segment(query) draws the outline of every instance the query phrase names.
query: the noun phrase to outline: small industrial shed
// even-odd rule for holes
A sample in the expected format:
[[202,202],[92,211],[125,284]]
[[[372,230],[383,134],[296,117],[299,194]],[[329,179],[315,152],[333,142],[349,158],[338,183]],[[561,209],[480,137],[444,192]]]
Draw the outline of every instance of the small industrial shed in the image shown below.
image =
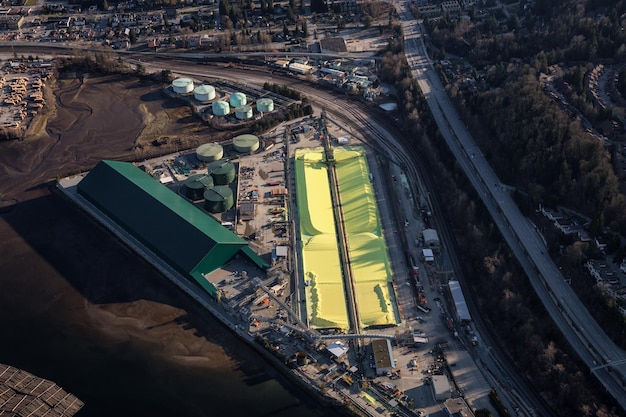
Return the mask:
[[276,255],[279,257],[287,257],[288,253],[288,247],[286,246],[277,246],[276,249]]
[[439,239],[437,231],[434,229],[424,229],[422,233],[424,241],[424,246],[431,249],[435,252],[439,251],[441,247],[440,239]]
[[340,341],[338,341],[331,343],[327,348],[327,349],[335,358],[339,358],[343,356],[349,349],[347,346]]
[[471,321],[471,316],[465,299],[462,290],[458,281],[454,280],[450,280],[448,284],[449,289],[452,297],[457,315],[457,319],[462,323],[467,323]]
[[256,205],[255,201],[246,200],[241,202],[239,206],[239,212],[240,220],[245,221],[249,221],[255,219]]
[[444,410],[448,416],[453,416],[464,417],[475,416],[471,409],[462,397],[458,397],[456,398],[452,398],[445,400],[444,405]]
[[393,356],[391,342],[387,339],[376,339],[372,341],[373,358],[374,357],[376,373],[378,375],[384,375],[393,370],[394,366],[394,360]]
[[432,387],[435,400],[440,401],[444,401],[451,398],[451,392],[450,383],[447,376],[443,375],[432,375]]

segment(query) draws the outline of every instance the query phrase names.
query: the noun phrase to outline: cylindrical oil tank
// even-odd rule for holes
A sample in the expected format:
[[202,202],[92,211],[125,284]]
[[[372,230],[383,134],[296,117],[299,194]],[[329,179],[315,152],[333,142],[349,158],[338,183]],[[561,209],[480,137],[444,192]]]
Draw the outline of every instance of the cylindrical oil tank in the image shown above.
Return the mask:
[[240,92],[237,92],[230,95],[230,105],[235,108],[240,107],[246,104],[247,104],[247,99],[245,94]]
[[268,98],[262,98],[258,100],[257,99],[256,105],[258,113],[259,112],[272,112],[274,109],[274,103],[272,99]]
[[255,152],[259,147],[259,139],[257,136],[250,134],[244,134],[238,136],[233,139],[233,147],[237,152],[242,153],[246,153]]
[[213,178],[215,185],[226,185],[231,183],[235,179],[236,173],[236,169],[233,163],[229,161],[214,161],[207,166],[207,171]]
[[253,114],[252,107],[248,105],[242,105],[244,106],[237,107],[235,110],[236,119],[243,120],[251,118]]
[[196,156],[199,161],[206,162],[211,162],[220,160],[223,156],[224,151],[222,146],[216,143],[206,143],[198,147],[196,151]]
[[210,175],[206,174],[195,174],[186,179],[183,185],[183,191],[185,196],[191,200],[195,201],[203,198],[204,193],[207,188],[213,187],[214,183],[213,179]]
[[172,83],[174,93],[183,94],[187,94],[193,91],[194,87],[193,79],[183,77],[175,79]]
[[209,85],[201,85],[196,87],[194,91],[194,98],[201,102],[206,102],[215,99],[216,95],[215,88]]
[[226,211],[233,207],[234,201],[232,190],[227,186],[221,186],[217,185],[204,191],[204,197],[205,201],[204,206],[210,213],[221,213]]
[[229,114],[230,112],[230,107],[228,103],[229,102],[221,101],[217,101],[212,104],[212,110],[214,115],[219,116],[224,116]]

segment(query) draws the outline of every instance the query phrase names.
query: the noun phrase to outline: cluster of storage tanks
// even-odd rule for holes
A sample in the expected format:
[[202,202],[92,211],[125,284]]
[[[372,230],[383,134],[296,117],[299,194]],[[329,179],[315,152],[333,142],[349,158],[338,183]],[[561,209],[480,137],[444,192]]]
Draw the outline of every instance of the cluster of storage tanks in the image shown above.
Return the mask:
[[[224,149],[219,143],[206,143],[196,148],[196,159],[207,164],[207,172],[193,175],[186,179],[183,185],[182,191],[186,197],[193,201],[205,200],[204,207],[212,213],[220,213],[228,210],[234,206],[233,194],[230,185],[236,178],[236,167],[232,162],[222,159],[224,155]],[[232,147],[237,153],[248,154],[257,151],[260,146],[260,141],[257,136],[250,134],[243,134],[233,138]]]
[[[220,99],[216,100],[217,96],[215,88],[210,85],[202,84],[195,87],[192,79],[186,77],[182,77],[174,80],[172,84],[173,91],[180,95],[189,95],[193,92],[194,98],[201,103],[208,103],[212,101],[211,107],[212,113],[216,116],[225,116],[231,113],[231,108],[234,108],[236,118],[240,120],[245,120],[253,117],[253,107],[248,103],[247,96],[241,92],[235,92],[229,96],[228,101]],[[261,98],[256,103],[256,108],[257,112],[262,113],[272,112],[274,109],[274,103],[272,99],[268,98]]]
[[236,167],[232,162],[225,160],[221,160],[223,153],[222,147],[218,144],[205,144],[198,148],[196,154],[200,160],[208,162],[207,172],[193,175],[186,179],[182,187],[182,191],[186,197],[193,201],[198,201],[204,199],[204,206],[210,213],[221,213],[231,209],[234,205],[234,198],[230,185],[234,180],[236,176]]
[[252,107],[247,104],[247,97],[244,93],[236,92],[229,96],[228,102],[222,100],[214,102],[212,106],[213,114],[217,116],[224,116],[231,113],[230,112],[231,107],[235,109],[235,117],[240,120],[244,120],[252,118],[253,114]]

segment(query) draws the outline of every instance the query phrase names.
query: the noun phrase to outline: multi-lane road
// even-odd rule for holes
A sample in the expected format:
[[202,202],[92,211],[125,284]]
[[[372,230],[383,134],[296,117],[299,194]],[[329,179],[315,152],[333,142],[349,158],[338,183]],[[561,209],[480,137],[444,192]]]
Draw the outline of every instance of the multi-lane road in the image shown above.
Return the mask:
[[543,238],[527,218],[522,214],[493,171],[458,115],[436,73],[425,48],[423,27],[413,17],[405,4],[398,4],[399,12],[402,19],[405,37],[405,52],[408,62],[442,134],[461,167],[479,194],[505,239],[527,274],[533,287],[554,321],[573,348],[598,379],[622,407],[626,410],[626,377],[626,353],[614,343],[592,317],[568,284],[548,254]]

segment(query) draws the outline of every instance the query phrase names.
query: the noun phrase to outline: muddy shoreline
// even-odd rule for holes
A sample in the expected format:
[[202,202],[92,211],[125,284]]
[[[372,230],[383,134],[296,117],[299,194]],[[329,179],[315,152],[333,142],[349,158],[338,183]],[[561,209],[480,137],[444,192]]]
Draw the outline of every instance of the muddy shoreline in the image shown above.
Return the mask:
[[[213,317],[195,305],[171,283],[114,238],[96,222],[53,191],[56,177],[89,169],[101,159],[134,160],[136,139],[147,134],[144,126],[149,114],[163,118],[190,112],[188,108],[162,99],[159,87],[120,77],[91,77],[85,82],[67,81],[56,94],[60,104],[47,113],[44,131],[23,141],[0,143],[0,201],[0,252],[0,324],[4,330],[0,335],[0,352],[3,362],[56,382],[86,403],[78,415],[101,416],[162,415],[201,416],[235,412],[277,416],[338,416],[335,411],[320,405],[272,366],[255,350],[241,341]],[[174,123],[167,135],[177,137],[190,128],[198,134],[209,134],[207,128],[191,118]]]

